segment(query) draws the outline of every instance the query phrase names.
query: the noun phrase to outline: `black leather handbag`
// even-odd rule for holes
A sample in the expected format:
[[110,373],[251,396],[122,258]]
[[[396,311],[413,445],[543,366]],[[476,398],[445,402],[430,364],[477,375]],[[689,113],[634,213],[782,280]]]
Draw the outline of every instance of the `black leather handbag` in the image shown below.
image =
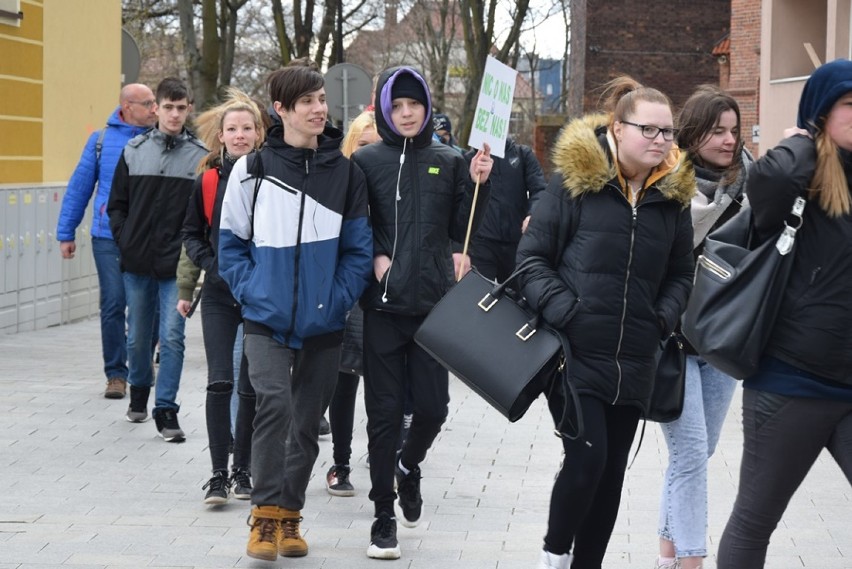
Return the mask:
[[743,379],[755,373],[772,331],[792,268],[796,233],[802,223],[802,216],[806,203],[802,197],[797,197],[790,215],[793,225],[787,223],[778,235],[756,246],[754,242],[753,215],[750,207],[745,207],[734,217],[706,238],[704,251],[697,261],[694,284],[682,322],[682,333],[701,357],[716,368],[737,379]]
[[[563,345],[559,333],[541,324],[538,316],[517,293],[507,287],[518,275],[543,260],[533,258],[523,262],[503,284],[496,284],[472,269],[437,303],[416,332],[414,339],[431,356],[512,422],[521,418],[535,399],[543,392],[550,389],[557,378],[567,380],[567,369],[561,356]],[[582,433],[582,420],[577,416],[577,425],[572,425],[572,432],[559,434],[573,437]],[[568,391],[577,410],[576,392],[569,384]]]
[[684,401],[686,357],[682,341],[675,332],[665,340],[661,342],[661,348],[658,354],[656,371],[652,393],[645,418],[650,421],[665,423],[677,420],[682,414]]

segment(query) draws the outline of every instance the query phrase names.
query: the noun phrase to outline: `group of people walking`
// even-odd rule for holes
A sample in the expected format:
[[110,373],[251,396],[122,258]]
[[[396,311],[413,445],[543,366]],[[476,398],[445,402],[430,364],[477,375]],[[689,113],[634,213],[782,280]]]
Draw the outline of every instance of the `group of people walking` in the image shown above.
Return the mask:
[[[146,421],[156,341],[161,353],[152,418],[165,441],[183,441],[176,400],[184,349],[183,319],[194,312],[193,293],[202,268],[201,317],[208,371],[206,410],[212,476],[205,486],[205,503],[218,506],[232,495],[252,501],[247,555],[260,559],[303,556],[310,551],[300,529],[307,485],[319,452],[319,425],[329,407],[335,460],[326,477],[328,491],[337,496],[352,496],[350,457],[358,374],[363,373],[373,518],[367,556],[378,559],[400,558],[397,524],[413,528],[422,521],[421,465],[448,415],[448,372],[413,341],[416,330],[466,266],[500,282],[526,258],[543,259],[521,278],[521,293],[548,324],[564,332],[571,347],[569,379],[577,390],[579,410],[563,404],[560,384],[548,391],[556,425],[564,412],[583,414],[584,437],[562,439],[564,457],[553,486],[546,533],[538,565],[542,569],[600,569],[617,518],[630,447],[650,399],[660,341],[676,333],[691,290],[694,267],[707,236],[746,206],[751,208],[757,239],[777,233],[797,196],[809,199],[790,283],[758,373],[743,382],[744,447],[739,492],[717,553],[719,569],[762,568],[772,533],[792,495],[824,447],[852,482],[852,341],[846,331],[852,308],[847,282],[852,274],[852,62],[838,59],[815,70],[801,97],[797,129],[757,162],[744,148],[738,103],[717,87],[700,86],[676,114],[666,94],[623,75],[607,84],[600,113],[574,119],[565,126],[551,151],[554,173],[547,183],[529,148],[508,141],[504,159],[491,157],[488,147],[464,154],[454,144],[449,117],[433,113],[431,94],[423,75],[410,66],[388,68],[377,76],[374,105],[354,121],[346,136],[328,123],[323,76],[315,66],[301,59],[269,75],[269,109],[236,90],[195,120],[198,138],[184,127],[193,100],[181,82],[167,78],[153,94],[142,85],[127,86],[101,141],[93,133],[64,200],[58,233],[64,257],[74,256],[73,233],[97,184],[95,236],[101,291],[107,397],[121,398],[130,385],[129,422]],[[661,426],[669,451],[660,504],[658,569],[700,569],[707,549],[707,462],[714,451],[737,383],[688,347],[685,396],[681,419]],[[244,351],[236,382],[232,351],[241,325]],[[460,254],[473,209],[470,261]],[[358,364],[341,364],[341,343],[353,347]],[[128,335],[123,353],[124,308],[115,285],[126,295]],[[410,427],[403,441],[399,431],[410,416]]]

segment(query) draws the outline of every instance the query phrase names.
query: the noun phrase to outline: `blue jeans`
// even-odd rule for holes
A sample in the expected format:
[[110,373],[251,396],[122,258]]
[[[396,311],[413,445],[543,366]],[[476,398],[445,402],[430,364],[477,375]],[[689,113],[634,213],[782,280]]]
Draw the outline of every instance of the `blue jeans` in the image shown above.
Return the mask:
[[104,364],[104,371],[107,379],[115,378],[126,379],[128,374],[127,357],[125,308],[126,308],[125,288],[120,267],[119,250],[114,240],[92,237],[92,250],[97,271],[100,295],[99,299],[102,349]]
[[128,331],[127,346],[129,358],[128,384],[137,387],[149,387],[154,383],[153,368],[153,347],[151,341],[156,320],[156,311],[159,306],[159,326],[160,362],[156,385],[155,409],[179,408],[176,401],[184,359],[184,334],[185,320],[176,310],[178,295],[176,279],[161,279],[125,272],[124,279],[128,308]]
[[233,349],[233,370],[234,386],[230,403],[231,417],[231,432],[234,437],[236,433],[236,423],[239,406],[239,396],[238,392],[239,384],[239,378],[243,353],[243,323],[238,326]]
[[674,543],[677,557],[702,557],[707,555],[706,540],[707,516],[707,461],[714,452],[737,382],[696,356],[687,356],[684,407],[679,420],[661,425],[669,453],[669,464],[665,474],[661,502],[658,535]]

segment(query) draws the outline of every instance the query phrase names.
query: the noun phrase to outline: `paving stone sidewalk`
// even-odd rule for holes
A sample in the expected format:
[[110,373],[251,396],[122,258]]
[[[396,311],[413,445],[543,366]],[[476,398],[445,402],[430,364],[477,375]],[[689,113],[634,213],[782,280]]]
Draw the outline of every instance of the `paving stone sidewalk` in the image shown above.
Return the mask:
[[[331,441],[324,438],[307,496],[303,530],[311,548],[308,557],[268,563],[246,557],[248,503],[234,500],[217,509],[204,506],[202,486],[209,476],[204,409],[206,373],[198,316],[188,322],[186,359],[180,394],[180,420],[189,440],[182,444],[165,443],[157,436],[153,423],[132,424],[123,420],[128,400],[104,400],[98,321],[94,320],[39,331],[0,336],[0,473],[4,491],[0,495],[0,569],[227,568],[347,568],[534,569],[545,529],[551,484],[560,460],[560,446],[542,400],[519,422],[511,425],[459,382],[451,380],[450,417],[423,467],[424,523],[417,529],[399,528],[402,557],[399,561],[368,560],[365,555],[373,511],[367,496],[370,478],[362,456],[366,453],[365,416],[360,392],[353,445],[355,498],[329,497],[323,477],[331,461]],[[767,567],[771,569],[852,569],[852,489],[832,460],[825,452],[795,497],[772,540]],[[626,479],[621,511],[603,568],[607,569],[650,569],[655,555],[659,492],[667,454],[659,427],[648,424],[639,454]],[[710,466],[709,550],[715,552],[735,494],[741,448],[739,391]],[[703,567],[716,569],[712,554]]]

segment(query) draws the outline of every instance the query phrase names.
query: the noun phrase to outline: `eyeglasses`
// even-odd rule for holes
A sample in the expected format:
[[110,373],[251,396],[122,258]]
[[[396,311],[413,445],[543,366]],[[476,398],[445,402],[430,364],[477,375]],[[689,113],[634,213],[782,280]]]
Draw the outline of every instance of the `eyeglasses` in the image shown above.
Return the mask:
[[148,100],[144,101],[127,101],[132,104],[137,104],[149,109],[155,105],[155,101],[153,100]]
[[638,124],[623,120],[620,120],[621,123],[637,127],[641,130],[643,136],[648,139],[654,140],[661,132],[665,141],[672,141],[679,131],[679,129],[669,128],[662,128],[651,125]]

